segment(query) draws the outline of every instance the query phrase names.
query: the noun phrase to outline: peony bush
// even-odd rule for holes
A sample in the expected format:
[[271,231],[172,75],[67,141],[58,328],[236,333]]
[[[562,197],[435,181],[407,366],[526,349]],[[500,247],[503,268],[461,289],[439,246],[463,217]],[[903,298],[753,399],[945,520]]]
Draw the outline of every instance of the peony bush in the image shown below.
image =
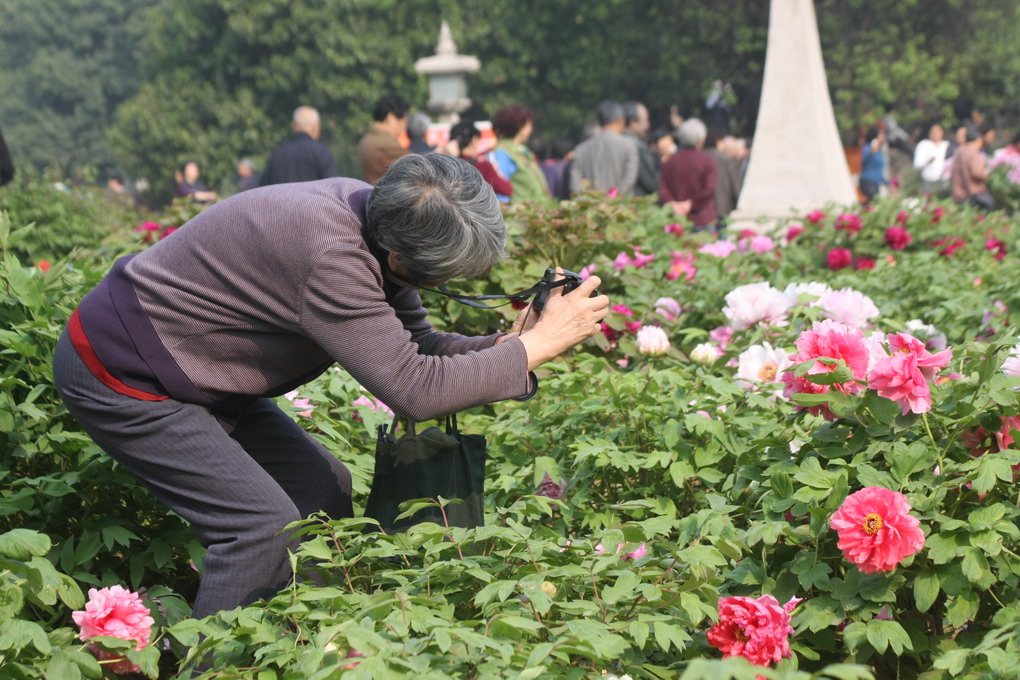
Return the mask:
[[[530,286],[550,264],[601,277],[614,306],[600,335],[543,371],[540,396],[530,402],[499,404],[461,415],[461,430],[488,436],[487,526],[471,530],[426,523],[392,536],[372,531],[372,518],[309,518],[298,526],[305,540],[292,559],[301,577],[269,601],[199,620],[186,617],[203,558],[185,526],[96,448],[56,400],[48,373],[48,354],[77,299],[103,274],[115,252],[85,250],[38,268],[22,228],[0,212],[0,245],[3,249],[0,426],[0,677],[89,677],[133,673],[149,677],[386,678],[954,678],[1010,677],[1020,656],[1020,513],[1014,481],[1020,466],[1020,374],[1014,314],[1020,305],[1013,276],[1019,238],[1012,217],[918,200],[880,203],[872,210],[825,209],[793,218],[768,235],[734,233],[724,240],[693,233],[666,211],[642,200],[591,194],[548,208],[517,208],[510,214],[512,259],[481,282],[453,282],[466,293],[508,292]],[[356,506],[363,507],[371,481],[375,429],[393,414],[337,368],[279,403],[352,468]],[[507,328],[516,312],[476,310],[425,295],[436,325],[470,333]],[[141,220],[120,225],[119,253],[147,246]],[[187,238],[171,216],[151,219],[165,238]]]

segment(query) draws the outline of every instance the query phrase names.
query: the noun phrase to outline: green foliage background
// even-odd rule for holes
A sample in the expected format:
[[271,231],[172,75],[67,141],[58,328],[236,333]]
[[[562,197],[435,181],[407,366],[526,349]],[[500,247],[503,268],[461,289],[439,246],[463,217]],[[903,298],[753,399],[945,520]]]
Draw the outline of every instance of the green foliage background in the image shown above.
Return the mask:
[[[357,173],[354,145],[369,121],[370,104],[385,91],[401,91],[416,107],[425,103],[427,83],[412,70],[414,61],[433,52],[441,17],[449,21],[461,53],[478,55],[483,69],[468,80],[477,118],[511,102],[522,101],[536,109],[539,135],[577,135],[602,98],[642,99],[660,116],[674,103],[686,114],[699,113],[708,85],[718,77],[733,83],[736,94],[734,124],[746,133],[753,130],[766,44],[768,3],[757,0],[666,0],[553,3],[534,0],[498,4],[481,0],[113,0],[8,0],[0,8],[0,123],[19,163],[40,166],[54,162],[69,172],[90,164],[150,179],[159,199],[169,194],[173,166],[190,157],[199,161],[211,186],[229,188],[236,159],[247,154],[263,162],[273,146],[287,136],[289,115],[297,104],[317,105],[325,117],[324,140],[332,146],[343,174]],[[933,117],[951,120],[975,106],[1011,120],[1020,90],[1020,5],[1009,0],[818,0],[815,6],[839,128],[849,131],[892,107],[907,127]]]

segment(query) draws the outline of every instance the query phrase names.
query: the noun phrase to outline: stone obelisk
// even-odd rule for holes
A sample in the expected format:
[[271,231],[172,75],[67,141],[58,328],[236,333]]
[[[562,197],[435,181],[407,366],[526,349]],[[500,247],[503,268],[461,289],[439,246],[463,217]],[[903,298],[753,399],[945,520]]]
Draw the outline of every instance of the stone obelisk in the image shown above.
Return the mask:
[[804,214],[829,202],[848,204],[856,202],[856,195],[834,117],[825,74],[813,0],[771,0],[767,48],[762,93],[751,157],[737,208],[731,216],[731,232],[745,228],[768,229],[780,218]]

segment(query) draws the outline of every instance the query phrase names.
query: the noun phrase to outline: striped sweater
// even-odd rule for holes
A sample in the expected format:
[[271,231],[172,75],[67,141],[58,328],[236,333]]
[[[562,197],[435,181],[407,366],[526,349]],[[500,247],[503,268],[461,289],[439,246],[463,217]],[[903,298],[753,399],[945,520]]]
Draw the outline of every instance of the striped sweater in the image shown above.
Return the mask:
[[102,283],[85,297],[72,319],[71,335],[77,350],[95,374],[118,391],[144,399],[171,398],[209,406],[227,417],[257,396],[276,396],[312,379],[336,361],[374,395],[405,417],[420,421],[490,402],[524,395],[529,389],[526,350],[516,337],[496,345],[498,335],[471,337],[433,331],[417,292],[391,284],[363,236],[364,202],[372,187],[355,179],[335,179],[271,186],[239,194],[208,208],[172,235],[143,252],[120,259]]

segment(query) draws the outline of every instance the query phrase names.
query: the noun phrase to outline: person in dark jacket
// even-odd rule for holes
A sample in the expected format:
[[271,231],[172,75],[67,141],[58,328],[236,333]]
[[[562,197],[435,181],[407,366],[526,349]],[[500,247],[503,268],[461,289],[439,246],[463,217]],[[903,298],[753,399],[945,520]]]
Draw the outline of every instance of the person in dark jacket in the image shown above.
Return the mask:
[[568,294],[553,293],[540,314],[521,315],[510,332],[474,337],[434,331],[417,291],[451,279],[479,277],[504,258],[506,229],[494,191],[469,164],[444,154],[414,154],[398,159],[374,187],[356,179],[337,178],[275,186],[239,193],[203,211],[170,237],[141,252],[119,259],[105,279],[80,302],[58,344],[53,361],[55,385],[67,408],[104,450],[141,481],[166,505],[190,523],[206,552],[193,617],[200,618],[272,596],[292,578],[289,556],[297,541],[283,530],[289,524],[320,511],[334,518],[353,517],[350,472],[340,459],[309,434],[271,399],[316,378],[336,363],[396,413],[419,422],[499,400],[530,397],[538,386],[530,372],[598,332],[610,304],[605,295],[589,298],[601,281],[594,275]]
[[498,194],[512,197],[513,187],[509,180],[501,176],[493,165],[488,160],[479,157],[477,146],[482,134],[471,119],[463,119],[452,127],[450,131],[450,141],[456,143],[459,150],[460,158],[468,162],[478,169],[484,179],[494,190]]
[[330,150],[318,140],[320,133],[320,118],[317,110],[308,106],[301,106],[294,111],[291,127],[294,133],[291,138],[276,148],[260,178],[259,185],[264,186],[287,183],[319,180],[338,176],[335,160]]
[[681,148],[669,158],[662,169],[659,190],[659,195],[661,203],[671,205],[677,214],[686,215],[693,224],[695,230],[714,228],[718,222],[715,198],[718,171],[716,162],[702,150],[707,134],[706,126],[700,119],[692,118],[683,122],[677,132]]
[[0,134],[0,186],[7,184],[14,178],[14,166],[8,149],[1,133]]
[[648,110],[641,102],[629,101],[624,104],[625,123],[624,136],[631,138],[638,149],[639,167],[637,180],[632,190],[634,196],[648,196],[657,192],[659,185],[659,179],[660,165],[654,154],[646,143],[645,138],[650,127]]

